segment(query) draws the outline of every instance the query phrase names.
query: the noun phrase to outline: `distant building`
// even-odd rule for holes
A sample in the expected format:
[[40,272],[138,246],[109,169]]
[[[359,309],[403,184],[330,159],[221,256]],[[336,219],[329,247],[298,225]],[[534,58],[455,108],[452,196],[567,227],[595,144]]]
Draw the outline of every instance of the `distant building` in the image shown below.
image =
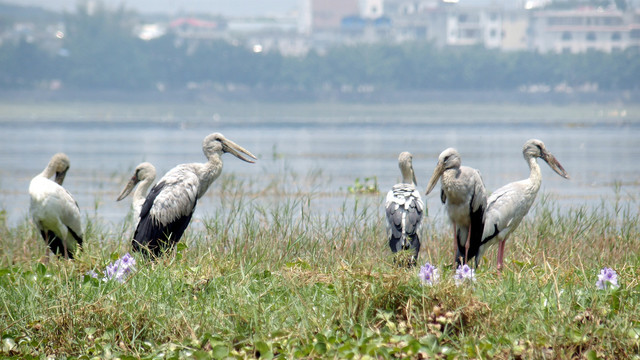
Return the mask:
[[521,9],[516,10],[507,10],[502,13],[501,47],[499,48],[504,51],[522,51],[528,49],[529,41],[529,37],[528,33],[529,29],[529,13]]
[[531,49],[542,53],[557,52],[579,53],[594,50],[608,52],[623,50],[630,47],[640,47],[640,14],[638,10],[624,12],[614,8],[605,8],[583,7],[578,9],[564,10],[543,10],[534,12],[531,18],[530,28],[531,32]]
[[350,16],[359,16],[359,0],[311,0],[311,16],[312,30],[313,32],[322,31],[337,31],[340,29],[343,19]]

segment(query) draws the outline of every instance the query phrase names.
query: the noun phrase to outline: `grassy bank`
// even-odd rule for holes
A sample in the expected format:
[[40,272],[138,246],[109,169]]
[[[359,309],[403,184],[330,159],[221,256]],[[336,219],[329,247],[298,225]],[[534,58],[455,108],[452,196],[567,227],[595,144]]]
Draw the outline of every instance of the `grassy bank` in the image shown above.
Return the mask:
[[[85,274],[90,270],[103,271],[109,263],[129,251],[129,223],[116,229],[103,225],[99,217],[86,218],[86,247],[76,261],[53,260],[43,265],[39,260],[45,252],[44,244],[27,220],[11,228],[3,221],[0,228],[0,356],[19,358],[41,357],[45,355],[110,358],[210,358],[354,358],[640,358],[640,229],[637,200],[620,200],[614,207],[559,209],[549,198],[542,197],[506,247],[506,269],[500,274],[495,269],[495,249],[491,249],[478,270],[475,282],[456,287],[453,278],[450,228],[440,222],[426,218],[420,263],[432,262],[441,270],[441,280],[433,286],[421,285],[417,269],[406,270],[395,267],[386,244],[380,196],[346,196],[343,212],[329,215],[313,209],[313,194],[276,197],[267,207],[259,199],[279,192],[278,187],[257,195],[243,192],[244,185],[229,176],[220,179],[222,197],[216,214],[192,224],[176,253],[151,264],[138,257],[135,272],[123,282],[95,279]],[[595,284],[601,268],[610,267],[618,272],[620,288],[599,291]]]

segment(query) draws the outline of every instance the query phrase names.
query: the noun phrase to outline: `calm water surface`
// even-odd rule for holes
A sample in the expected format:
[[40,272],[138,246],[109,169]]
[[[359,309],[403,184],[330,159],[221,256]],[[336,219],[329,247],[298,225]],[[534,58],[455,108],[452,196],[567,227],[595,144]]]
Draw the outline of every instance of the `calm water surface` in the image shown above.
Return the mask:
[[[57,122],[13,121],[0,123],[0,206],[7,211],[11,224],[27,217],[29,203],[28,188],[30,179],[45,167],[52,154],[63,151],[71,158],[71,168],[65,180],[65,186],[76,198],[83,212],[98,216],[108,223],[115,224],[121,222],[128,210],[131,201],[114,202],[138,162],[149,161],[155,165],[160,176],[179,163],[205,161],[201,148],[202,139],[209,133],[218,132],[248,149],[260,159],[254,164],[245,163],[228,154],[224,156],[224,174],[234,174],[238,179],[252,179],[254,191],[260,191],[261,184],[283,172],[294,172],[303,178],[308,174],[319,173],[319,180],[313,189],[325,194],[316,198],[313,205],[326,212],[337,211],[345,199],[350,199],[346,189],[358,178],[377,177],[381,192],[379,204],[387,190],[400,179],[396,158],[402,150],[414,153],[414,167],[422,194],[435,166],[438,154],[447,147],[456,147],[461,153],[463,164],[480,169],[489,192],[507,183],[528,177],[528,168],[522,157],[522,145],[528,138],[540,138],[570,174],[572,180],[566,180],[555,174],[544,162],[540,161],[543,177],[541,192],[550,196],[565,210],[573,206],[611,204],[615,201],[615,184],[621,185],[619,194],[625,199],[636,199],[640,193],[640,124],[634,120],[621,123],[592,123],[578,127],[569,123],[528,122],[515,125],[478,122],[471,125],[456,125],[438,122],[412,124],[356,121],[345,115],[345,121],[324,125],[319,121],[306,121],[302,123],[280,123],[267,120],[246,124],[239,118],[223,123],[191,123],[147,121],[126,124],[101,121],[61,123]],[[214,183],[205,199],[199,203],[196,217],[213,213],[221,205],[216,196],[220,184]],[[426,199],[432,217],[443,216],[437,190]],[[305,188],[305,183],[295,183],[290,188]]]

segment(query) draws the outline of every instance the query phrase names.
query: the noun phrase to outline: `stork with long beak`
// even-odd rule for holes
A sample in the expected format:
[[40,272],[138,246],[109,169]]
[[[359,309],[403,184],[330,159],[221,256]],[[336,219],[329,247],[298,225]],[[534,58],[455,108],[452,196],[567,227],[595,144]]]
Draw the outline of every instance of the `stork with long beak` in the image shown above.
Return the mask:
[[[69,157],[63,153],[58,153],[53,156],[45,169],[31,180],[29,190],[31,199],[29,211],[34,223],[47,245],[54,254],[63,256],[68,259],[73,259],[76,250],[81,247],[83,240],[80,210],[72,195],[61,186],[63,182],[70,165]],[[55,175],[55,181],[49,179]]]
[[143,162],[136,167],[133,175],[117,199],[118,202],[125,198],[135,189],[133,193],[132,208],[133,212],[134,230],[137,226],[139,221],[141,209],[147,195],[148,191],[156,177],[156,169],[150,162]]
[[492,193],[487,202],[487,208],[485,215],[483,234],[481,243],[476,261],[476,265],[488,247],[499,241],[497,261],[497,266],[500,271],[503,267],[504,245],[509,236],[518,226],[531,207],[540,188],[542,179],[541,171],[536,159],[541,158],[558,174],[564,178],[569,180],[569,175],[555,157],[546,148],[542,141],[535,139],[530,139],[523,145],[523,156],[530,169],[530,175],[527,179],[507,184]]
[[204,154],[208,161],[204,163],[194,163],[178,165],[165,174],[151,190],[141,208],[140,219],[134,235],[133,244],[133,251],[140,251],[146,250],[157,256],[177,243],[182,236],[190,221],[198,201],[206,192],[209,187],[220,175],[223,167],[222,154],[229,153],[246,162],[255,163],[250,158],[258,160],[255,156],[245,149],[226,138],[221,133],[213,133],[204,138],[202,146]]
[[412,165],[412,155],[408,152],[402,152],[399,156],[398,161],[402,176],[402,182],[394,185],[387,195],[385,205],[385,209],[387,220],[387,230],[389,245],[393,253],[403,250],[411,250],[412,254],[409,263],[410,266],[415,266],[420,248],[419,232],[424,210],[424,205],[421,199],[419,192],[416,188],[417,183],[414,171]]
[[441,191],[440,196],[442,203],[446,205],[447,212],[454,229],[455,258],[456,264],[466,264],[469,259],[476,256],[481,239],[483,226],[482,222],[487,201],[485,187],[480,172],[473,168],[461,165],[461,159],[457,150],[453,148],[448,148],[439,155],[438,162],[426,190],[426,195],[431,192],[440,178],[441,180]]

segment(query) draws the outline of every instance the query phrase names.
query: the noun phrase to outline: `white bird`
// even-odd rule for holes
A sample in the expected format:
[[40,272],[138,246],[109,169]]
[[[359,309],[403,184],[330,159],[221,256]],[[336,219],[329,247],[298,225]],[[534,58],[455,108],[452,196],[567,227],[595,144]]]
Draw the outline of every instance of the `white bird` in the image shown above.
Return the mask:
[[203,151],[209,162],[203,163],[194,163],[178,165],[165,174],[151,190],[147,196],[140,213],[140,219],[134,235],[133,244],[133,251],[139,251],[146,250],[158,256],[165,250],[176,244],[180,239],[189,223],[195,209],[197,200],[202,197],[213,182],[221,173],[223,165],[221,157],[223,153],[230,153],[242,160],[251,163],[255,163],[241,154],[242,153],[252,158],[257,159],[253,154],[236,144],[219,133],[214,133],[207,136],[203,141]]
[[[29,188],[30,198],[30,213],[34,223],[52,252],[57,255],[63,255],[68,259],[73,259],[76,250],[81,247],[83,240],[80,211],[78,205],[70,193],[61,186],[70,165],[69,158],[63,153],[58,153],[53,156],[45,169],[31,180]],[[50,179],[55,174],[55,182]]]
[[465,263],[476,255],[480,244],[483,226],[482,222],[487,200],[485,188],[480,172],[473,168],[461,165],[461,157],[455,148],[449,148],[440,153],[437,165],[427,187],[426,194],[430,194],[440,177],[441,179],[441,202],[446,205],[447,212],[453,226],[456,257],[456,264]]
[[509,236],[517,227],[528,212],[534,201],[541,184],[542,178],[540,168],[535,158],[541,158],[557,173],[564,178],[569,179],[569,175],[554,156],[548,151],[542,141],[535,139],[530,139],[523,145],[523,156],[530,169],[530,175],[528,179],[510,183],[493,192],[489,198],[485,214],[483,236],[477,259],[480,259],[489,246],[499,241],[497,264],[498,269],[502,269],[504,252],[504,245]]
[[399,156],[398,163],[403,178],[401,183],[395,184],[386,196],[385,208],[387,220],[387,230],[389,245],[393,253],[404,250],[411,250],[412,254],[409,265],[415,265],[417,260],[420,248],[419,232],[424,210],[424,206],[419,192],[416,188],[417,183],[412,165],[412,155],[408,152],[402,152]]
[[132,206],[133,213],[134,229],[137,227],[139,221],[141,209],[147,195],[148,190],[155,179],[156,175],[156,169],[150,162],[143,162],[136,167],[133,175],[117,199],[117,201],[120,201],[128,196],[132,191],[135,188],[133,195]]

